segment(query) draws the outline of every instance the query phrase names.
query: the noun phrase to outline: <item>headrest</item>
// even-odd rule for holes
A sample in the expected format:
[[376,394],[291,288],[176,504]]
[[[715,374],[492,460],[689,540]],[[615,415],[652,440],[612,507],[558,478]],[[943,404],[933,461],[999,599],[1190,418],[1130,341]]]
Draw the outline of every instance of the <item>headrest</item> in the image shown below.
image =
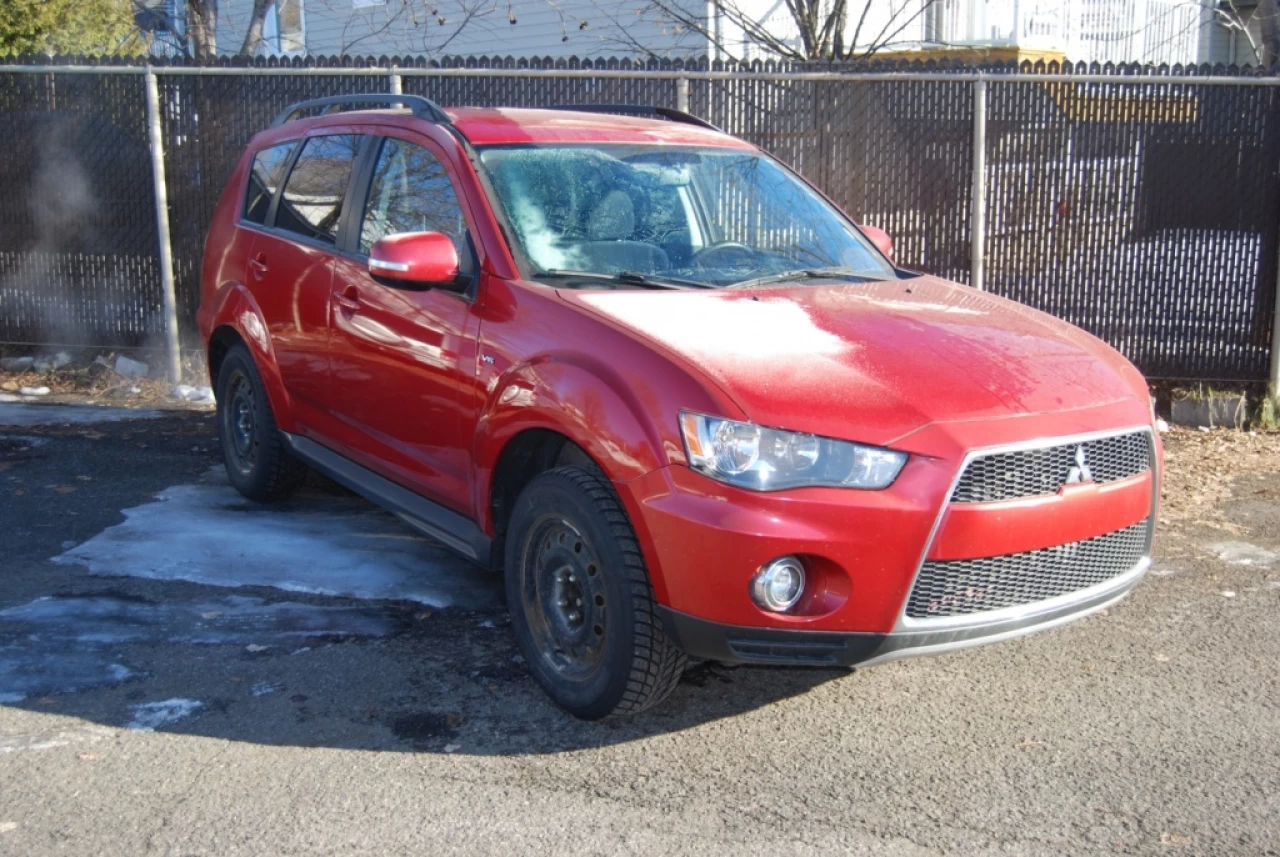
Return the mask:
[[635,216],[633,203],[628,195],[620,190],[613,190],[608,193],[592,211],[587,226],[588,235],[591,240],[621,240],[631,238],[635,228]]

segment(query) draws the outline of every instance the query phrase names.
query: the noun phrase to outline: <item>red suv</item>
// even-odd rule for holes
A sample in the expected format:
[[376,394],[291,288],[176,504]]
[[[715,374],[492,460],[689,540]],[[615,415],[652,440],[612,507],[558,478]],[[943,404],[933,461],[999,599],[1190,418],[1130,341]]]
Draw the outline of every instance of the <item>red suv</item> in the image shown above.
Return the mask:
[[809,184],[771,157],[689,115],[658,108],[450,109],[411,96],[347,96],[297,104],[251,142],[222,195],[207,239],[199,320],[217,393],[221,439],[230,480],[245,496],[264,501],[287,493],[310,465],[481,565],[503,572],[516,637],[536,679],[558,704],[584,719],[643,710],[672,691],[688,658],[794,665],[867,664],[998,641],[1081,617],[1123,598],[1149,567],[1161,452],[1144,379],[1116,350],[1076,328],[1008,300],[895,267],[885,235],[855,225]]

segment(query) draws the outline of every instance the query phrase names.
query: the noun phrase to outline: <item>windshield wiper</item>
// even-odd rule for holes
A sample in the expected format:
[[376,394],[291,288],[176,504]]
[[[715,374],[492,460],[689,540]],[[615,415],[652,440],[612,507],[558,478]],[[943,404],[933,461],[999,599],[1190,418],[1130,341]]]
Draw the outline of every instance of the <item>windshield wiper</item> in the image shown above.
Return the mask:
[[669,277],[656,277],[632,271],[624,271],[614,274],[590,271],[554,269],[534,273],[534,279],[545,277],[566,278],[580,278],[602,280],[629,285],[636,285],[654,288],[678,288],[682,287],[699,288],[715,288],[710,284],[698,281]]
[[730,289],[747,288],[790,280],[837,278],[861,281],[882,281],[884,278],[857,271],[849,268],[834,266],[822,268],[805,268],[791,270],[747,280],[732,284],[724,287]]

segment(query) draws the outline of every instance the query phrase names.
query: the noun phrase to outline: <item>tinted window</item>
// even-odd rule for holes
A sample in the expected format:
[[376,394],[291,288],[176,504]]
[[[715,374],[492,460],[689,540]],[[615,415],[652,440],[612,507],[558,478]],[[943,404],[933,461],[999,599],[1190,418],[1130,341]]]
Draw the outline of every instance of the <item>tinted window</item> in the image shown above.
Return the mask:
[[435,156],[422,147],[389,137],[384,142],[374,171],[361,229],[361,251],[367,253],[376,241],[387,235],[408,232],[434,231],[446,234],[453,240],[464,269],[470,256],[465,221],[453,187],[443,166]]
[[249,178],[246,196],[244,214],[245,219],[251,222],[261,224],[265,223],[271,202],[283,176],[283,172],[294,144],[286,143],[260,151],[255,155]]
[[285,184],[274,226],[317,240],[332,244],[336,242],[338,227],[353,162],[362,138],[356,134],[309,138],[305,143]]

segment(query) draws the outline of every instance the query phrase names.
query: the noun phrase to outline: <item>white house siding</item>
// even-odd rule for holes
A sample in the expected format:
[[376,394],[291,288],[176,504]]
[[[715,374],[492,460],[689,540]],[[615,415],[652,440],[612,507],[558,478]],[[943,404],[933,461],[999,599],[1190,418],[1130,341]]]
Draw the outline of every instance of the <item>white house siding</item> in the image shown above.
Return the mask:
[[[710,23],[726,52],[720,53],[704,39],[658,16],[647,0],[302,0],[306,54],[317,56],[346,54],[362,56],[435,55],[542,57],[658,56],[663,57],[704,56],[745,59],[765,58],[769,55],[726,20]],[[926,8],[925,0],[850,0],[846,38],[851,38],[861,16],[857,50],[873,47],[916,49],[932,46],[1015,46],[1063,51],[1071,61],[1253,64],[1248,38],[1227,28],[1196,0],[937,0]],[[777,37],[799,47],[798,34],[784,0],[734,0],[744,13],[766,24]],[[218,35],[221,52],[236,53],[242,44],[253,0],[222,0]],[[682,0],[701,17],[708,13],[705,0]],[[478,11],[467,20],[467,8]]]
[[1206,29],[1206,37],[1202,57],[1203,62],[1228,65],[1249,66],[1257,65],[1260,61],[1252,46],[1261,43],[1260,22],[1252,15],[1250,10],[1244,10],[1245,15],[1249,15],[1247,22],[1249,33],[1252,37],[1252,45],[1248,36],[1244,33],[1227,26],[1219,20],[1213,18]]
[[[602,0],[490,0],[477,4],[469,0],[443,0],[439,3],[420,0],[387,0],[381,3],[354,0],[303,0],[306,50],[311,55],[395,56],[400,55],[467,55],[533,57],[591,57],[638,54],[640,46],[658,56],[682,56],[707,53],[706,44],[671,25],[643,16],[644,0],[618,3]],[[236,24],[246,16],[252,0],[224,0],[224,28],[235,43],[236,30],[243,40],[243,24]],[[480,10],[468,19],[466,8]]]

